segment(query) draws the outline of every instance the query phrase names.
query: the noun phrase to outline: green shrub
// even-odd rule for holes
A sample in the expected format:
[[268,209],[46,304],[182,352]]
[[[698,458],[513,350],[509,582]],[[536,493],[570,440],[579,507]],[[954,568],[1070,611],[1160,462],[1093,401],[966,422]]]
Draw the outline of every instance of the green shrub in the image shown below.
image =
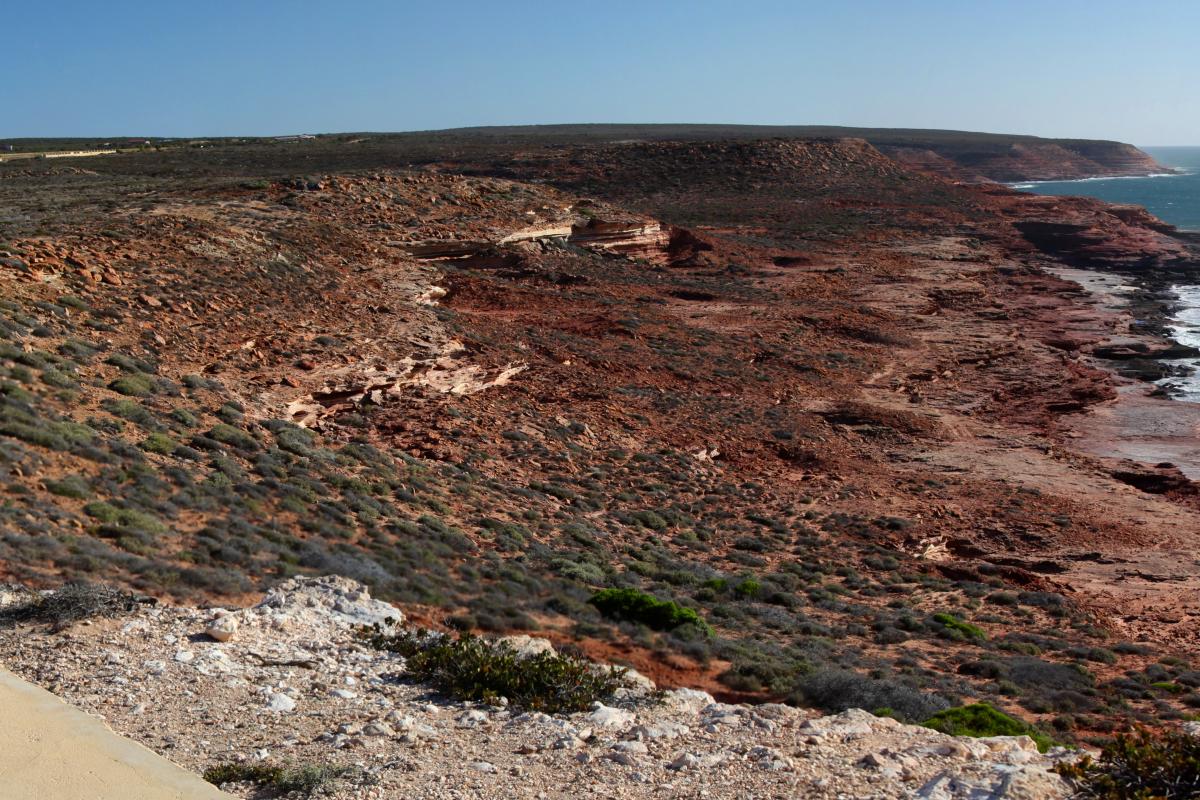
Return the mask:
[[106,502],[97,501],[87,504],[84,508],[84,512],[96,519],[103,525],[110,526],[125,531],[134,531],[146,534],[160,534],[166,532],[166,527],[162,522],[150,515],[132,509],[118,508]]
[[153,414],[146,408],[136,401],[124,399],[117,400],[105,400],[100,406],[113,415],[147,428],[154,427],[156,423]]
[[176,448],[177,443],[169,437],[161,433],[152,433],[140,443],[141,448],[149,452],[160,454],[169,454]]
[[46,369],[41,376],[41,380],[48,385],[57,388],[69,389],[76,388],[77,383],[70,375],[54,369]]
[[105,502],[99,501],[87,504],[84,508],[84,512],[93,517],[103,524],[115,524],[119,518],[120,510],[110,504]]
[[56,481],[48,479],[45,483],[46,489],[53,494],[60,496],[81,499],[87,498],[91,493],[90,488],[83,477],[76,475],[70,475]]
[[63,420],[50,424],[51,431],[71,445],[84,444],[90,444],[95,436],[95,431],[86,425],[68,420]]
[[998,591],[992,593],[986,597],[987,602],[995,605],[1010,606],[1016,606],[1019,601],[1017,593],[1009,591]]
[[606,577],[602,567],[590,561],[583,561],[575,562],[568,558],[557,558],[552,561],[552,567],[560,576],[585,584],[593,584],[605,582]]
[[223,444],[227,444],[244,450],[255,450],[258,446],[257,441],[248,433],[240,429],[227,424],[222,423],[214,426],[207,436]]
[[183,408],[176,408],[171,413],[171,418],[185,427],[189,428],[194,427],[198,424],[198,418],[190,411]]
[[285,422],[286,427],[280,427],[276,432],[277,443],[280,449],[305,457],[310,457],[314,454],[313,447],[316,438],[313,433]]
[[625,684],[623,669],[603,668],[585,660],[553,653],[544,653],[523,657],[507,644],[488,641],[468,633],[457,639],[423,630],[392,634],[376,626],[366,632],[367,641],[375,647],[405,655],[407,672],[416,680],[431,684],[439,691],[454,699],[497,703],[502,696],[514,708],[551,713],[589,710],[593,702],[610,699],[615,691]]
[[154,385],[149,376],[139,373],[134,373],[121,376],[109,384],[110,389],[126,396],[148,396],[154,392]]
[[1182,694],[1187,692],[1187,688],[1172,681],[1158,681],[1150,684],[1151,688],[1154,688],[1174,694]]
[[987,703],[976,703],[971,705],[947,709],[936,714],[921,723],[925,727],[950,735],[975,737],[1008,736],[1026,735],[1034,740],[1040,752],[1046,752],[1053,743],[1051,739],[1038,731],[1027,723],[1003,713]]
[[972,639],[978,641],[983,641],[987,639],[987,635],[981,628],[961,620],[949,613],[941,612],[933,615],[932,619],[934,623],[940,627],[940,632],[949,638],[964,639]]
[[1058,765],[1055,770],[1074,785],[1077,797],[1103,800],[1179,800],[1200,796],[1200,739],[1180,732],[1155,733],[1142,729],[1130,734],[1120,734],[1103,747],[1099,760],[1086,756],[1074,763]]
[[151,373],[156,372],[155,367],[146,361],[127,354],[118,352],[111,355],[105,359],[105,363],[116,366],[124,372],[131,374]]
[[91,359],[98,351],[96,347],[89,343],[76,339],[68,339],[59,346],[58,351],[63,355],[79,363],[85,363]]
[[751,692],[770,692],[776,694],[785,694],[795,686],[798,677],[812,669],[806,662],[762,646],[735,646],[734,652],[726,656],[732,662],[730,667],[718,676],[721,683],[736,691]]
[[733,587],[734,593],[744,598],[755,598],[761,593],[761,584],[756,580],[747,578]]
[[263,763],[248,764],[244,763],[225,763],[206,769],[203,774],[204,780],[218,787],[226,783],[249,782],[276,795],[297,792],[307,797],[340,777],[350,772],[351,768],[328,765],[306,765],[298,767],[282,766]]
[[631,588],[612,588],[599,591],[590,598],[589,602],[607,617],[638,622],[656,630],[670,630],[689,623],[699,626],[711,635],[711,628],[695,610],[681,606],[672,601],[664,600]]
[[666,530],[669,526],[668,521],[658,513],[652,510],[646,510],[633,513],[632,518],[639,524],[652,530],[659,531]]

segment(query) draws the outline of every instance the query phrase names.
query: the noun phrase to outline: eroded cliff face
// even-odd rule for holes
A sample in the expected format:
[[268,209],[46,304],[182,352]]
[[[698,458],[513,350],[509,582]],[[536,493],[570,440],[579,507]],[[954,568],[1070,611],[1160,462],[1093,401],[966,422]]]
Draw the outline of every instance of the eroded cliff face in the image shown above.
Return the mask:
[[926,148],[879,145],[881,151],[906,165],[958,180],[1013,182],[1035,180],[1067,180],[1094,177],[1146,175],[1173,171],[1157,162],[1148,154],[1132,145],[1113,141],[1073,140],[1030,140],[1010,143],[990,143],[968,146],[933,144]]

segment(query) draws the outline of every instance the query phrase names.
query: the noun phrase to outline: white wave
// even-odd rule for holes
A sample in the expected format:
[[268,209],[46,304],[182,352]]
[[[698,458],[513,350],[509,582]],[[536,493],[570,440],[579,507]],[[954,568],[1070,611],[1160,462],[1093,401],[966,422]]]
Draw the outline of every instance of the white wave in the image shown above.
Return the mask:
[[1195,174],[1189,171],[1181,171],[1166,173],[1152,173],[1144,175],[1110,176],[1100,176],[1076,179],[1041,180],[1007,184],[1010,188],[1019,189],[1031,189],[1044,184],[1067,184],[1096,182],[1120,180],[1138,180],[1152,178],[1182,177]]
[[[1185,346],[1200,347],[1200,286],[1192,285],[1176,285],[1171,288],[1177,302],[1169,328],[1172,338],[1177,342]],[[1170,365],[1181,369],[1184,374],[1167,377],[1154,382],[1159,386],[1170,389],[1176,399],[1187,402],[1200,402],[1200,362],[1193,358],[1184,358],[1165,361]]]

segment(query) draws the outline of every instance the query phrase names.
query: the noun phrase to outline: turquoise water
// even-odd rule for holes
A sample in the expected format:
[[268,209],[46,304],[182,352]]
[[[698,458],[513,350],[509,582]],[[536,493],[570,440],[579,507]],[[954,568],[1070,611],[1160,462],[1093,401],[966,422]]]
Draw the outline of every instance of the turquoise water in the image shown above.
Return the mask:
[[1013,184],[1014,188],[1041,194],[1090,196],[1111,202],[1141,205],[1160,218],[1184,230],[1200,230],[1200,147],[1165,147],[1161,148],[1142,148],[1162,164],[1182,170],[1184,174],[1178,175],[1126,178],[1101,178],[1072,181],[1037,182]]

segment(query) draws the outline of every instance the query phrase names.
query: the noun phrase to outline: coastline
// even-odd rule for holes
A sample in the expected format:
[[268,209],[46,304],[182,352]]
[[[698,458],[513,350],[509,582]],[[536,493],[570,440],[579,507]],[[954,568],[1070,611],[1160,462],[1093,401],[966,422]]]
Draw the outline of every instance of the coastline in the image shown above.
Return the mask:
[[[1101,171],[1090,175],[1051,179],[1039,178],[1007,181],[1006,186],[1012,190],[1050,197],[1082,196],[1119,206],[1137,206],[1171,227],[1181,236],[1200,234],[1200,208],[1195,200],[1200,194],[1200,148],[1190,147],[1171,153],[1154,154],[1161,159],[1156,166],[1131,172],[1119,171],[1115,172]],[[1171,177],[1177,180],[1158,180]]]
[[[1048,272],[1077,284],[1087,292],[1088,301],[1106,315],[1116,315],[1114,333],[1090,348],[1089,359],[1113,375],[1117,396],[1113,401],[1089,408],[1085,414],[1064,418],[1064,427],[1074,446],[1100,458],[1132,460],[1146,465],[1173,464],[1192,481],[1200,481],[1200,403],[1178,400],[1146,378],[1146,364],[1136,371],[1127,368],[1131,360],[1161,364],[1170,353],[1185,347],[1166,333],[1166,320],[1171,317],[1160,302],[1161,291],[1140,284],[1140,276],[1078,269],[1047,267]],[[1103,354],[1144,350],[1143,357],[1132,359],[1105,358]],[[1141,321],[1142,331],[1130,329]],[[1147,318],[1158,311],[1159,319]]]
[[1099,175],[1077,178],[1034,179],[1005,182],[1006,186],[1013,189],[1021,190],[1047,184],[1068,183],[1084,183],[1117,180],[1126,180],[1180,177],[1186,176],[1193,173],[1180,169],[1173,168],[1169,171],[1148,173],[1126,174]]

